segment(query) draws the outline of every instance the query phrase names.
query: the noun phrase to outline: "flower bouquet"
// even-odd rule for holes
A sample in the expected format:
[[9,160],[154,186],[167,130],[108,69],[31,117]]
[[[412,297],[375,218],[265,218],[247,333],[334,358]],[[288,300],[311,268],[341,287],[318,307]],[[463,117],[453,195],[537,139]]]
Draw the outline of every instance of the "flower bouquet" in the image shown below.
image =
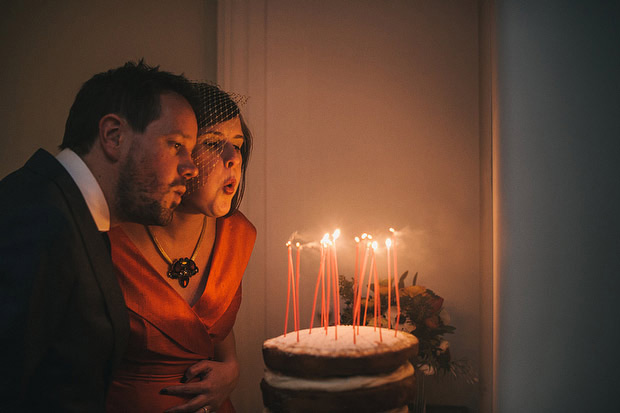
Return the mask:
[[[444,299],[428,288],[417,285],[418,273],[414,275],[412,284],[405,287],[405,281],[408,275],[408,271],[400,276],[398,286],[400,305],[400,316],[398,322],[398,329],[413,334],[419,341],[419,348],[418,355],[411,361],[418,376],[418,395],[415,406],[411,406],[413,411],[423,411],[424,399],[424,375],[442,374],[464,379],[469,384],[477,382],[477,378],[473,372],[470,363],[466,360],[452,360],[449,347],[449,342],[444,338],[444,334],[453,334],[456,328],[450,325],[450,320],[446,311],[443,307]],[[388,284],[386,279],[379,283],[380,305],[379,318],[376,323],[387,329],[388,325],[393,329],[397,324],[397,318],[398,314],[395,294],[391,294],[391,300],[388,304]],[[339,276],[340,292],[344,305],[341,312],[341,324],[352,324],[353,304],[353,281],[344,277]],[[368,305],[361,311],[366,311],[366,325],[375,325],[374,314],[374,306],[375,288],[371,286]],[[391,317],[388,323],[388,313]]]

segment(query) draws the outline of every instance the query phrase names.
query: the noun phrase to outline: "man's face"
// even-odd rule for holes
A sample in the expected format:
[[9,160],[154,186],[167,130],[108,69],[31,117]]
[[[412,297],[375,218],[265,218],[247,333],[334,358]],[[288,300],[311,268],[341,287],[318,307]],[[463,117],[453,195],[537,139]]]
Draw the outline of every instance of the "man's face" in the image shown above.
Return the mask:
[[178,206],[185,191],[185,181],[197,175],[197,169],[191,160],[191,152],[196,143],[197,125],[194,113],[188,102],[182,96],[172,93],[160,95],[161,111],[160,117],[149,124],[143,133],[135,133],[128,124],[123,130],[128,148],[121,160],[117,193],[117,213],[121,221],[138,223],[146,225],[166,225],[171,221],[174,208]]

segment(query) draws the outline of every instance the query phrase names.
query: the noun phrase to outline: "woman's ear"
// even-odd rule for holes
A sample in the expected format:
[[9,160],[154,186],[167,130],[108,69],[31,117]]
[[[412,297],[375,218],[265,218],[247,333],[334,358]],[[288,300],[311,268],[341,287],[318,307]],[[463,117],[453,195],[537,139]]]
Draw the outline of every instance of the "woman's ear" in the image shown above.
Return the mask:
[[100,119],[99,124],[99,130],[98,139],[103,151],[108,158],[113,161],[119,161],[121,154],[121,144],[123,125],[125,122],[122,118],[115,114],[107,114]]

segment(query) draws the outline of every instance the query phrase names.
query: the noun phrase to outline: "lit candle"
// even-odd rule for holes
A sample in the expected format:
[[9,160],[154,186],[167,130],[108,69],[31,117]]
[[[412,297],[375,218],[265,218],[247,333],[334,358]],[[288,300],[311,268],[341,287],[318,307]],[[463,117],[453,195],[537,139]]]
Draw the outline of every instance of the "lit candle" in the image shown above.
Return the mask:
[[288,268],[287,287],[286,310],[285,316],[284,331],[284,336],[286,337],[289,309],[289,304],[291,288],[291,280],[293,276],[292,261],[292,252],[291,243],[289,240],[286,244],[288,253]]
[[389,228],[390,232],[392,232],[394,236],[393,243],[394,268],[394,280],[396,291],[397,314],[395,326],[395,337],[397,334],[399,324],[400,312],[399,286],[397,265],[396,232],[393,228]]
[[323,288],[326,289],[325,296],[326,296],[325,305],[325,314],[324,321],[325,335],[328,331],[330,312],[331,294],[332,276],[332,272],[331,259],[332,261],[331,247],[329,241],[330,240],[326,240],[326,247],[325,272]]
[[311,334],[313,323],[315,317],[315,313],[317,297],[319,288],[323,274],[324,251],[323,244],[321,244],[321,249],[319,271],[317,276],[317,280],[315,290],[312,309],[312,313],[309,330],[309,334]]
[[[366,271],[366,263],[368,260],[368,250],[370,249],[370,245],[366,242],[366,249],[364,252],[364,259],[362,262],[362,268],[359,274],[358,280],[357,293],[357,302],[355,306],[355,315],[353,324],[358,326],[357,333],[359,334],[360,317],[361,317],[360,310],[362,303],[362,289],[364,286],[364,274]],[[362,234],[363,241],[369,235],[365,234]]]
[[[387,303],[388,317],[387,315],[388,321],[388,329],[391,328],[391,276],[390,259],[390,255],[391,239],[387,238],[385,242],[386,246],[387,254],[387,286],[388,290]],[[396,290],[396,294],[398,294],[398,287],[399,286],[395,285]]]
[[359,246],[360,238],[355,236],[356,248],[356,252],[354,273],[353,294],[352,318],[353,338],[355,344],[356,342],[355,326],[356,312],[356,306],[358,294],[357,295],[358,275],[359,277],[358,271],[359,267],[358,263],[359,257]]
[[[371,264],[369,270],[367,287],[366,294],[365,307],[365,311],[363,321],[363,325],[366,325],[367,311],[367,310],[371,288],[370,289],[373,278],[373,274],[372,271],[375,261],[375,257],[374,250],[373,248],[373,253],[371,257]],[[368,245],[372,245],[373,244],[369,240]],[[376,304],[376,299],[375,302]]]
[[340,229],[336,229],[332,235],[333,241],[333,257],[334,267],[333,274],[334,272],[335,289],[334,287],[335,307],[334,311],[335,317],[335,324],[336,326],[340,324],[340,305],[339,282],[339,278],[337,258],[336,245],[336,241],[340,235]]
[[298,241],[296,244],[297,249],[296,260],[296,285],[295,283],[296,288],[294,293],[296,298],[295,301],[295,327],[297,336],[297,340],[299,343],[299,336],[300,324],[299,320],[300,316],[299,309],[299,292],[300,270],[300,254],[301,246]]
[[[361,271],[359,275],[359,279],[357,303],[355,312],[356,316],[355,320],[357,324],[358,328],[357,332],[359,335],[359,329],[361,318],[361,304],[363,288],[363,284],[365,275],[365,271],[368,257],[368,253],[370,248],[370,242],[367,242]],[[369,237],[365,232],[362,236],[362,241]]]
[[372,245],[373,249],[373,257],[374,265],[372,266],[373,270],[374,278],[374,292],[375,290],[374,299],[374,309],[375,321],[374,323],[376,332],[377,319],[379,318],[379,330],[380,342],[382,342],[382,329],[380,315],[381,304],[380,293],[380,285],[378,280],[378,276],[376,258],[376,250],[378,246],[377,242],[375,240]]

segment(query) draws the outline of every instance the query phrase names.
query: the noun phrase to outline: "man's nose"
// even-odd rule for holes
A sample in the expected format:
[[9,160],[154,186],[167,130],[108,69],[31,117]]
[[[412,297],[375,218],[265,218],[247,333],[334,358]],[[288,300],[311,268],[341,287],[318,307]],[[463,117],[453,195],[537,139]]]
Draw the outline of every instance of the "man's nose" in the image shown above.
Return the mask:
[[179,173],[187,180],[188,180],[198,175],[198,169],[194,163],[191,156],[190,152],[184,151],[186,152],[183,157],[179,165]]

